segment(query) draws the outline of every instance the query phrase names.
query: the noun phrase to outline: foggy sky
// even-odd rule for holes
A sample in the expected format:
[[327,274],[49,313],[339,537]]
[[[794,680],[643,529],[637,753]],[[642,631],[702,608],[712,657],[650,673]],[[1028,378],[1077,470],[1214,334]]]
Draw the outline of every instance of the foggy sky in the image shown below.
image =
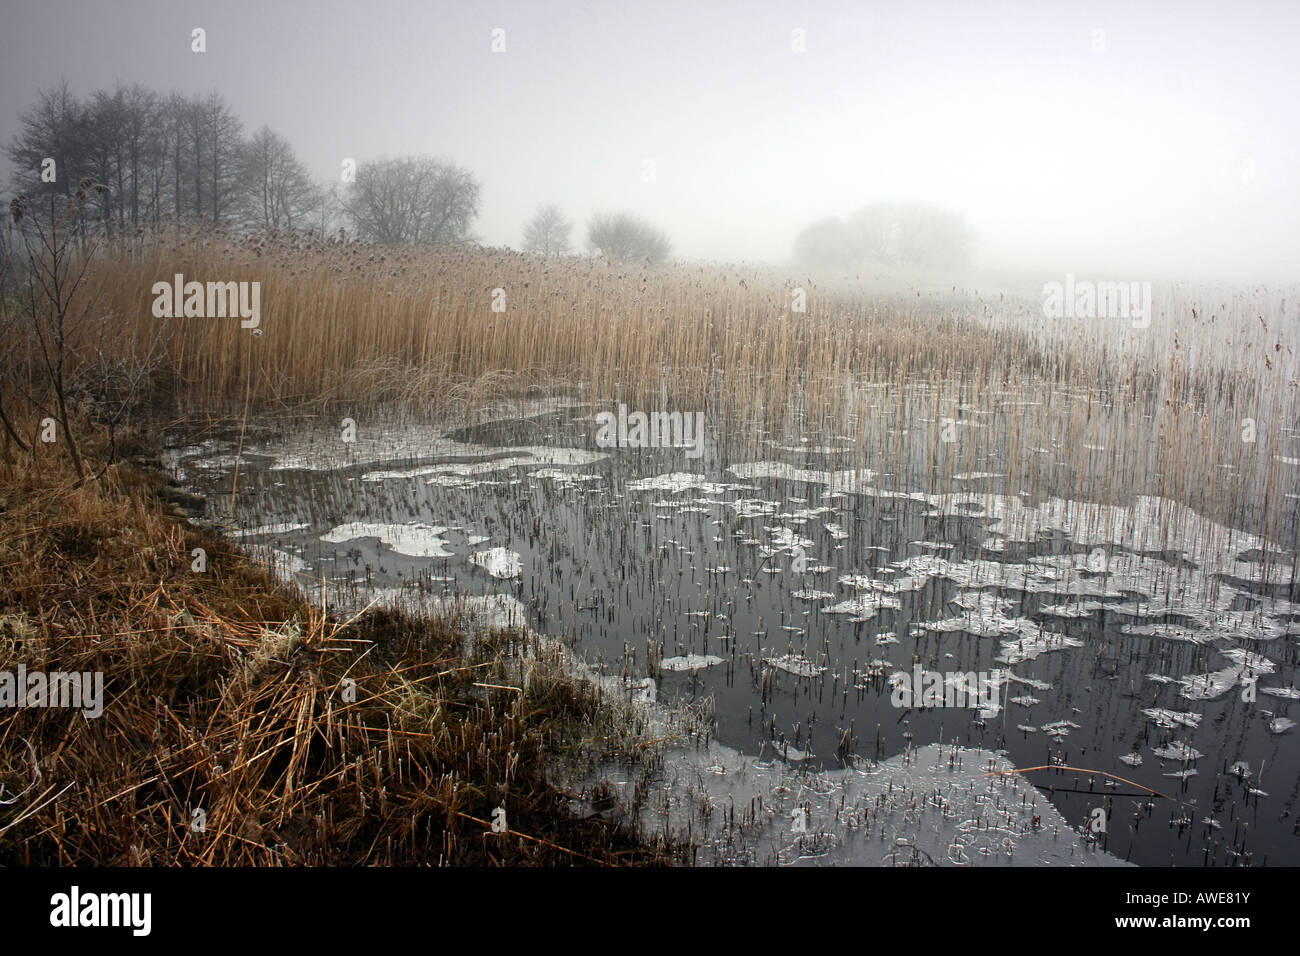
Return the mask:
[[[1114,277],[1189,276],[1300,279],[1300,57],[1295,54],[1300,5],[1294,3],[1100,2],[596,2],[318,2],[271,0],[77,2],[0,0],[0,140],[7,146],[18,129],[18,114],[63,78],[80,98],[121,81],[190,94],[219,90],[250,132],[266,123],[288,138],[315,177],[338,180],[341,160],[430,152],[471,169],[484,187],[476,234],[488,244],[520,246],[522,227],[541,201],[555,201],[575,224],[575,241],[592,212],[629,209],[665,228],[676,256],[783,264],[800,228],[878,200],[924,199],[960,210],[979,235],[975,264],[987,268],[1106,273]],[[190,52],[190,30],[207,30],[208,53]],[[505,29],[506,52],[492,53],[492,29]],[[793,30],[805,30],[807,52],[792,51]],[[654,160],[656,181],[642,181],[646,159]],[[1094,52],[1095,30],[1104,30],[1104,52]]]

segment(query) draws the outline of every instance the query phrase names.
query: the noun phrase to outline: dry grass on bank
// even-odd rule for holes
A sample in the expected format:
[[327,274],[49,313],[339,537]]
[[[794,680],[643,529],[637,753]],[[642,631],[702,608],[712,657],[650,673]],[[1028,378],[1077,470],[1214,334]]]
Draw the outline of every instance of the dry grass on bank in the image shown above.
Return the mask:
[[[11,865],[585,865],[672,862],[668,848],[595,819],[579,820],[567,808],[567,796],[547,781],[543,758],[569,753],[578,766],[621,751],[630,733],[621,711],[590,684],[568,675],[557,651],[515,634],[471,635],[452,622],[433,624],[389,612],[371,612],[352,622],[334,621],[278,587],[230,546],[169,515],[155,496],[156,474],[115,465],[98,481],[77,485],[57,458],[43,454],[36,464],[11,456],[0,465],[0,670],[103,672],[103,715],[94,719],[67,708],[0,708],[0,862]],[[490,834],[492,811],[504,805],[510,834]],[[207,573],[192,572],[192,548],[207,549]],[[355,703],[345,701],[344,678],[356,681]],[[199,809],[206,815],[202,832],[193,829]]]

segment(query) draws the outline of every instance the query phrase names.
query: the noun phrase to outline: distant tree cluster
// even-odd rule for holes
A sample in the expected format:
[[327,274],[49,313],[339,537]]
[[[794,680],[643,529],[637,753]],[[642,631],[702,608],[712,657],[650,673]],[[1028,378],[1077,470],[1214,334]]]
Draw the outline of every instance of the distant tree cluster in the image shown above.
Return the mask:
[[345,208],[360,239],[383,243],[461,244],[472,241],[470,230],[478,211],[481,187],[468,171],[432,157],[413,156],[376,161],[358,168],[355,181],[345,200]]
[[[638,261],[656,265],[665,262],[671,249],[670,241],[659,228],[628,212],[599,213],[592,217],[587,228],[587,245],[591,252],[619,261]],[[569,253],[572,225],[554,204],[544,204],[524,227],[523,250],[546,258]]]
[[624,212],[613,214],[600,213],[593,217],[588,227],[588,243],[592,250],[616,260],[641,260],[653,265],[663,263],[672,249],[668,238],[660,229],[632,214]]
[[20,130],[6,150],[16,168],[11,185],[15,193],[28,197],[33,215],[49,214],[52,198],[69,205],[86,180],[104,187],[76,207],[81,218],[102,223],[110,233],[175,221],[196,220],[250,228],[293,229],[303,228],[322,206],[324,195],[284,139],[265,126],[246,140],[241,122],[218,93],[196,96],[158,93],[138,85],[121,86],[80,101],[65,85],[39,93],[37,103],[20,116]]
[[570,242],[571,224],[554,204],[547,204],[540,207],[533,219],[526,226],[524,232],[524,250],[546,258],[567,254],[571,247]]
[[328,187],[314,181],[286,138],[265,126],[245,138],[242,123],[217,92],[201,96],[164,95],[135,84],[80,100],[65,85],[39,94],[37,102],[20,116],[20,130],[5,151],[16,168],[10,184],[14,195],[23,197],[28,216],[49,220],[57,211],[72,212],[81,228],[97,223],[111,235],[175,222],[200,221],[233,229],[331,233],[346,221],[357,238],[377,242],[463,243],[473,240],[470,230],[480,205],[480,185],[467,170],[430,157],[406,157],[361,164],[351,181]]
[[[197,222],[239,230],[331,233],[345,223],[354,238],[375,243],[467,244],[475,241],[472,228],[481,204],[481,185],[468,170],[434,157],[410,156],[344,164],[344,174],[333,187],[315,182],[285,137],[266,126],[245,137],[241,120],[217,92],[196,96],[159,93],[136,84],[98,92],[82,101],[64,85],[39,93],[37,102],[20,116],[20,130],[5,150],[15,169],[10,186],[30,219],[52,222],[57,213],[70,214],[81,231],[94,224],[112,236],[178,222]],[[594,215],[587,227],[587,248],[610,259],[661,264],[672,248],[664,231],[629,212]],[[567,254],[572,250],[572,225],[554,204],[542,205],[524,230],[524,249],[545,258]]]
[[808,227],[795,239],[795,256],[802,264],[824,268],[849,269],[875,264],[914,269],[939,269],[960,267],[969,263],[975,237],[960,214],[928,203],[914,201],[899,203],[880,202],[862,208],[844,220],[834,217],[822,220]]

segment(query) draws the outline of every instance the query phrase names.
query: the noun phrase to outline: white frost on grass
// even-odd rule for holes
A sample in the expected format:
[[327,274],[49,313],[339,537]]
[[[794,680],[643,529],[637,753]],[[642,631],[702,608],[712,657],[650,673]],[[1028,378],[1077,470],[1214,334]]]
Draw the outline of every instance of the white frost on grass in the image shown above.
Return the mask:
[[351,522],[337,526],[321,536],[320,541],[328,543],[340,543],[361,538],[377,538],[394,551],[407,556],[440,558],[453,556],[452,552],[445,549],[446,541],[441,537],[450,529],[442,526],[432,526],[421,523],[391,524],[364,522]]

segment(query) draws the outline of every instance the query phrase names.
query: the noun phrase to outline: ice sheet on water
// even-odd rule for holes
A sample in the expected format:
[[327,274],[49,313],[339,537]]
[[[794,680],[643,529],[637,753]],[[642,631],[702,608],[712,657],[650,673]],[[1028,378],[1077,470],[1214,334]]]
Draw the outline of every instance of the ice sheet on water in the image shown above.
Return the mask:
[[833,489],[855,491],[867,485],[879,474],[869,469],[832,471],[803,469],[781,462],[755,462],[733,465],[728,470],[742,479],[771,478],[818,483],[827,485]]
[[666,658],[660,662],[660,669],[670,671],[693,671],[710,667],[723,663],[723,658],[712,655],[689,654],[689,655]]
[[1068,604],[1043,604],[1038,607],[1039,614],[1075,619],[1087,617],[1106,606],[1100,602],[1087,601]]
[[485,569],[491,577],[499,579],[507,579],[520,577],[522,572],[521,556],[516,552],[503,547],[495,547],[487,550],[473,553],[469,558],[469,562]]
[[850,614],[863,621],[872,619],[879,610],[886,608],[901,609],[901,603],[899,599],[877,594],[868,594],[821,608],[823,614]]
[[792,592],[791,596],[796,599],[806,601],[817,601],[829,599],[834,597],[834,593],[812,589],[802,589]]
[[1234,663],[1247,676],[1262,674],[1273,674],[1276,670],[1276,663],[1262,655],[1247,650],[1243,648],[1229,648],[1220,652],[1223,656]]
[[1045,724],[1040,727],[1042,731],[1050,735],[1058,737],[1067,736],[1071,729],[1080,729],[1081,725],[1069,720],[1064,719]]
[[1193,729],[1199,727],[1203,715],[1192,712],[1183,712],[1157,707],[1151,707],[1140,711],[1143,715],[1154,721],[1159,727],[1172,728],[1180,725]]
[[1228,692],[1238,683],[1240,672],[1237,668],[1227,668],[1222,670],[1201,674],[1187,675],[1177,678],[1177,682],[1181,685],[1180,696],[1192,700],[1213,700]]
[[1005,671],[1009,681],[1013,681],[1040,691],[1052,690],[1053,684],[1050,682],[1019,676],[1009,671]]
[[240,529],[232,533],[234,537],[241,538],[288,534],[310,528],[310,523],[282,522],[278,523],[266,524],[251,528]]
[[1192,762],[1200,759],[1205,755],[1185,741],[1172,741],[1164,745],[1152,748],[1154,754],[1162,759],[1175,760],[1186,763]]
[[349,522],[338,526],[321,535],[320,540],[327,543],[340,543],[361,538],[377,538],[395,552],[412,557],[450,557],[453,553],[445,549],[446,542],[442,537],[449,529],[443,526],[432,526],[421,523],[393,524],[366,522]]
[[[867,866],[1124,865],[1122,861],[1083,839],[1044,795],[1035,789],[999,752],[928,745],[874,765],[862,760],[844,769],[816,771],[797,763],[751,757],[712,741],[705,747],[688,744],[668,750],[659,791],[642,802],[641,823],[649,830],[695,841],[697,865],[846,865]],[[624,768],[612,765],[601,773],[628,804],[633,783]]]
[[729,503],[739,518],[751,518],[776,514],[779,507],[779,502],[760,499],[742,498],[737,498]]
[[584,482],[599,482],[603,477],[599,474],[595,474],[567,471],[556,468],[543,468],[528,473],[528,477],[541,480],[550,480],[561,486],[567,486],[580,484]]
[[826,671],[826,667],[815,664],[802,655],[787,654],[778,657],[764,658],[762,663],[800,677],[817,677]]
[[515,596],[504,594],[437,596],[411,588],[379,588],[368,591],[366,601],[374,600],[380,605],[406,610],[434,618],[456,617],[463,623],[488,630],[525,628],[527,624],[526,608]]
[[[678,493],[695,488],[708,495],[720,495],[730,490],[753,490],[753,486],[741,484],[723,483],[709,480],[698,474],[682,472],[674,472],[628,481],[624,488],[629,492],[663,491],[671,493]],[[780,503],[772,503],[775,507]]]
[[779,551],[792,550],[796,548],[811,549],[815,543],[810,539],[799,536],[796,532],[789,528],[782,526],[771,531],[772,547]]
[[270,570],[280,582],[289,583],[295,580],[297,575],[307,571],[308,565],[302,558],[294,554],[262,544],[255,544],[244,548],[245,553],[255,562]]
[[1208,632],[1166,623],[1156,623],[1145,625],[1124,624],[1120,629],[1122,633],[1143,636],[1153,636],[1171,640],[1202,645],[1214,641],[1214,635]]
[[1013,665],[1028,660],[1032,660],[1044,653],[1083,647],[1083,641],[1065,635],[1046,632],[1037,633],[1002,641],[1002,650],[995,659],[1009,665]]

